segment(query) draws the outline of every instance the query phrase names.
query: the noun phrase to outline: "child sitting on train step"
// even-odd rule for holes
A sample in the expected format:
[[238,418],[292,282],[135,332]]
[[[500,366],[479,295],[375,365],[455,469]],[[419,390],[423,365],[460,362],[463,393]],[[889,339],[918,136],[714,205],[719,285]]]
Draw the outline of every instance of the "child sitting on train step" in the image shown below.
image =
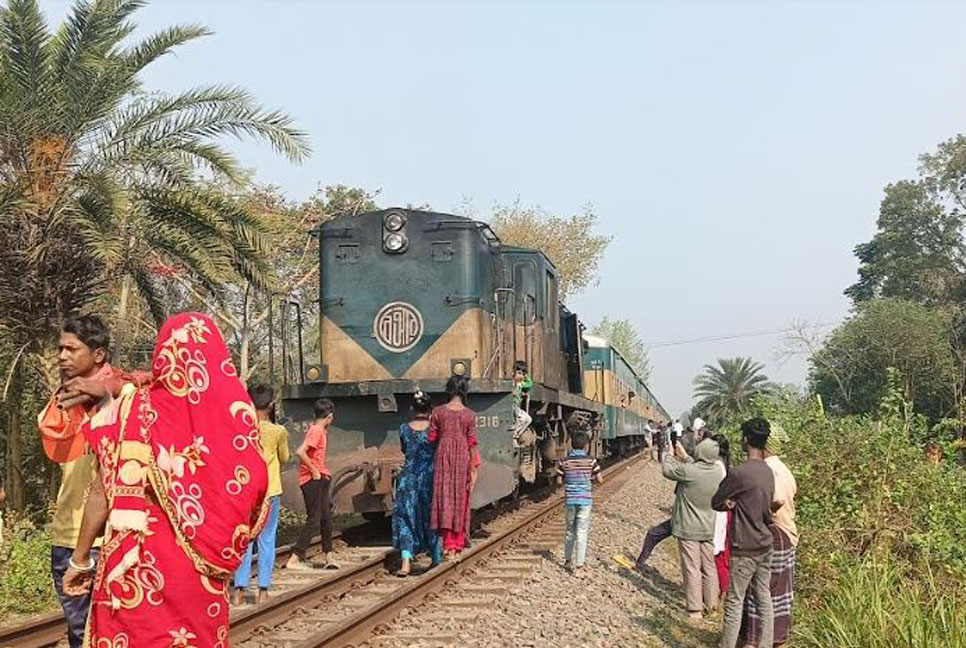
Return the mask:
[[515,440],[532,424],[532,418],[524,407],[524,397],[532,389],[532,381],[528,374],[528,369],[526,361],[516,361],[514,365],[514,388],[513,392],[514,408],[514,424],[512,428]]
[[596,459],[588,454],[589,436],[585,431],[576,431],[572,438],[572,450],[558,462],[556,474],[558,484],[563,483],[565,487],[565,568],[577,577],[581,577],[586,554],[592,504],[592,482],[603,483],[600,467]]

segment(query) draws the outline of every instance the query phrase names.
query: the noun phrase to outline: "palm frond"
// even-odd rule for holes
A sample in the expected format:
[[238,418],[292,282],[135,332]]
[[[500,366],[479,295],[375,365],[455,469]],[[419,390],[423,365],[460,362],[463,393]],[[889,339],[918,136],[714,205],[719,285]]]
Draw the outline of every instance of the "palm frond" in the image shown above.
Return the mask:
[[159,326],[165,321],[166,314],[162,296],[150,274],[140,267],[138,267],[131,273],[139,296],[143,300],[149,311],[155,324]]
[[135,74],[159,58],[167,54],[176,47],[212,33],[212,32],[202,25],[192,24],[173,26],[154,34],[143,40],[122,55],[121,60],[130,73]]
[[0,34],[4,47],[0,74],[15,82],[21,90],[38,98],[42,94],[48,63],[48,47],[50,35],[36,0],[9,0],[6,8],[0,14]]

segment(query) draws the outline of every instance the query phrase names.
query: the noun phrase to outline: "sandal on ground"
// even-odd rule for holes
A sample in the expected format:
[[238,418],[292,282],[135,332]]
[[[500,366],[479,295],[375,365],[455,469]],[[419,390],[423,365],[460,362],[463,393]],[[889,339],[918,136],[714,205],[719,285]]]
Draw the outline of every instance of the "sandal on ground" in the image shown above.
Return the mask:
[[636,563],[624,554],[615,554],[613,557],[614,562],[618,564],[619,566],[632,571],[638,568]]

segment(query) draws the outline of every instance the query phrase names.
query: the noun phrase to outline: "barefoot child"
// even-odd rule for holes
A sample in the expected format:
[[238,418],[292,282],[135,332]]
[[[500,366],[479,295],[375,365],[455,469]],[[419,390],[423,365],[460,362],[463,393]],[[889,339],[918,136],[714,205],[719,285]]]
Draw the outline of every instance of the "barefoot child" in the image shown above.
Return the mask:
[[572,449],[564,459],[560,460],[557,467],[557,484],[563,483],[565,487],[566,527],[565,550],[565,567],[579,577],[585,559],[592,504],[592,482],[603,483],[598,462],[588,454],[589,437],[586,432],[578,431],[572,436]]
[[328,431],[334,419],[334,405],[330,399],[320,398],[314,404],[315,420],[309,427],[302,443],[296,452],[300,462],[298,478],[306,509],[307,519],[298,539],[293,553],[286,565],[287,569],[312,569],[305,561],[308,547],[316,532],[321,532],[322,557],[319,566],[335,570],[339,567],[330,557],[332,546],[332,511],[330,495],[331,476],[325,464],[325,457]]

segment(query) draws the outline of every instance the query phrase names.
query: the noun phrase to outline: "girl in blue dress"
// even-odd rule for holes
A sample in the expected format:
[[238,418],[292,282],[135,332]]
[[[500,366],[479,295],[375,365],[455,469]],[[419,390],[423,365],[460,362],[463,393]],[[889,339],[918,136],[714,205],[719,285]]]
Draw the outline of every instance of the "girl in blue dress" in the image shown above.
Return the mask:
[[432,505],[436,444],[429,441],[427,435],[432,405],[431,396],[419,390],[413,395],[412,406],[414,416],[413,420],[402,425],[399,430],[400,446],[406,460],[397,480],[392,526],[393,546],[401,552],[402,564],[397,576],[406,577],[410,572],[413,557],[422,553],[430,554],[434,566],[440,562],[442,550],[438,535],[430,529],[430,518]]

